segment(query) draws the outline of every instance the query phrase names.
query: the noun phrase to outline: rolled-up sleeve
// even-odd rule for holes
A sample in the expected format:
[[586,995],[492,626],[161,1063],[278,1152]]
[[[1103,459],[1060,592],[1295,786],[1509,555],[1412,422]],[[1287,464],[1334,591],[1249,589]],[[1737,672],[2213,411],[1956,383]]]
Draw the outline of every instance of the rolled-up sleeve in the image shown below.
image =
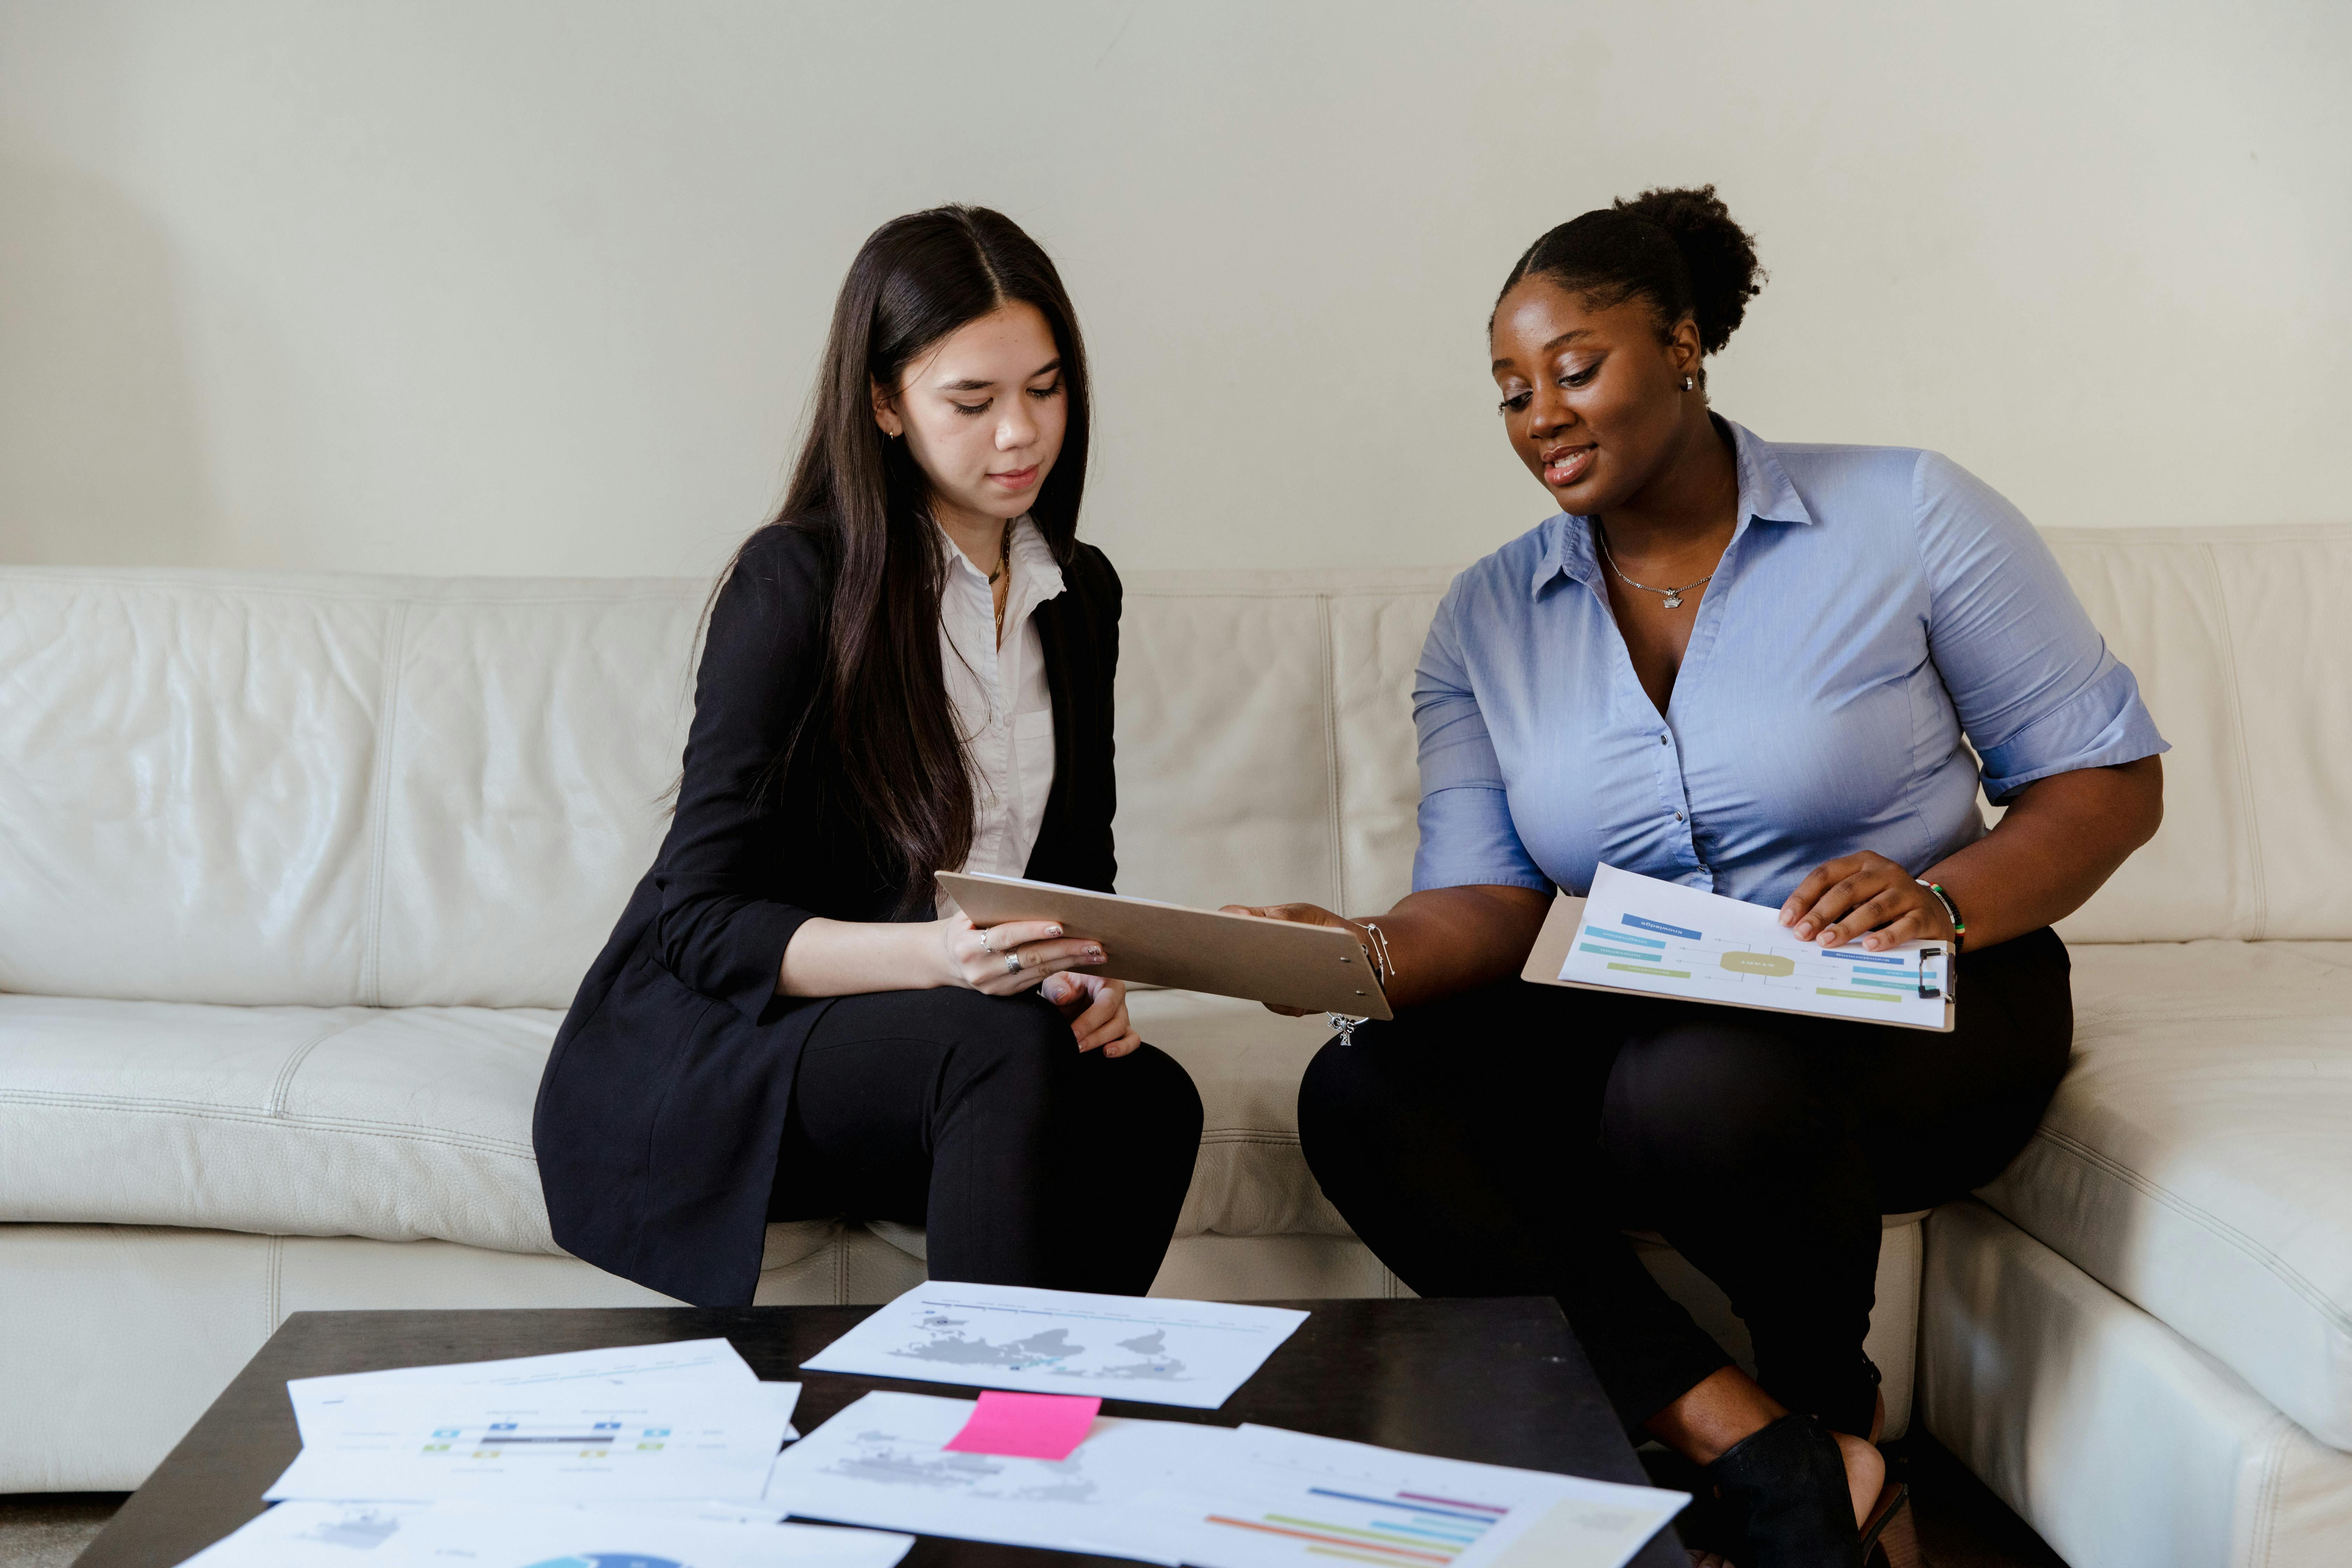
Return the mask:
[[2018,510],[1975,476],[1937,453],[1922,453],[1914,474],[1914,512],[1930,593],[1928,648],[1965,731],[1981,760],[1985,792],[1998,804],[2041,778],[2082,769],[2124,763],[2169,750],[2140,697],[2135,678],[2107,649],[2043,541]]
[[1462,584],[1457,582],[1441,603],[1415,673],[1414,705],[1422,794],[1418,813],[1419,842],[1413,869],[1413,890],[1477,885],[1518,886],[1549,892],[1553,886],[1527,851],[1513,824],[1499,762],[1458,643]]
[[673,823],[652,876],[661,900],[653,929],[658,960],[679,982],[755,1019],[776,995],[783,951],[810,912],[762,895],[788,848],[772,802],[773,773],[814,689],[822,653],[816,643],[819,595],[813,546],[786,528],[775,527],[755,540],[737,563],[713,605],[697,679],[696,700]]

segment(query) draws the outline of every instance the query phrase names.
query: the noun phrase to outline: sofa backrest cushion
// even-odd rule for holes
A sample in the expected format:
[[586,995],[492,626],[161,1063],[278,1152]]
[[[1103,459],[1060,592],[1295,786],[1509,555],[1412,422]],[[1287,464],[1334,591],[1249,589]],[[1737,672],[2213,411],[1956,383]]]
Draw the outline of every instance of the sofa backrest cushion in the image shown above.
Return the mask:
[[[239,1004],[563,1005],[658,841],[687,717],[702,583],[492,580],[17,568],[0,570],[0,991]],[[1303,898],[1355,911],[1385,909],[1409,884],[1417,791],[1409,694],[1419,647],[1450,571],[1129,574],[1118,693],[1121,888],[1192,904]],[[2352,937],[2352,726],[2342,720],[2352,679],[2352,529],[2053,532],[2053,547],[2171,739],[2167,826],[2063,931],[2077,941]]]
[[2078,913],[2058,928],[2072,942],[2143,942],[2209,938],[2352,940],[2352,526],[2046,531],[2045,537],[2116,655],[2134,670],[2159,728],[2175,748],[2165,757],[2166,817],[2162,830]]
[[0,573],[0,989],[68,995],[235,1004],[564,1005],[657,843],[683,736],[702,584],[20,569]]

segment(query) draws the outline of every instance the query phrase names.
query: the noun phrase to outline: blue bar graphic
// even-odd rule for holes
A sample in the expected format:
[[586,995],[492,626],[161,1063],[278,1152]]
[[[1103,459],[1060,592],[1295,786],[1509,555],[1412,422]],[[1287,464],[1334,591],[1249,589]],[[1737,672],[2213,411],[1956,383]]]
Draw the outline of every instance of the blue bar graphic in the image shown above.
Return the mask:
[[1703,932],[1673,925],[1630,913],[1622,917],[1622,923],[1635,928],[1693,940],[1700,940]]
[[1610,940],[1636,944],[1645,948],[1663,950],[1665,943],[1654,938],[1636,935],[1622,931],[1589,930],[1586,933],[1587,937],[1601,936]]
[[1328,1488],[1311,1486],[1306,1489],[1310,1494],[1373,1504],[1408,1513],[1436,1516],[1490,1526],[1499,1515],[1476,1513],[1452,1508],[1434,1507],[1404,1500],[1399,1497],[1381,1498],[1352,1493]]
[[1842,956],[1845,962],[1859,963],[1890,964],[1899,967],[1904,965],[1906,961],[1898,957],[1876,956],[1849,953]]
[[1661,957],[1659,953],[1645,950],[1627,948],[1623,949],[1598,946],[1588,941],[1579,944],[1579,951],[1601,954],[1612,957],[1654,961]]
[[1910,992],[1916,988],[1912,984],[1900,984],[1878,978],[1873,975],[1857,973],[1851,977],[1850,984],[1901,992]]

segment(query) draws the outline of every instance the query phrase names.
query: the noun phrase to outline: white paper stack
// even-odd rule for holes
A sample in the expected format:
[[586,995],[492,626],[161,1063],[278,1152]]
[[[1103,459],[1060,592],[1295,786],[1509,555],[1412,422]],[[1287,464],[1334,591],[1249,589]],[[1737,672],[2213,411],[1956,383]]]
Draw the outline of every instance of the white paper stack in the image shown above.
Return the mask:
[[278,1505],[194,1559],[211,1568],[286,1568],[349,1562],[353,1547],[366,1547],[370,1563],[393,1565],[461,1558],[482,1568],[590,1568],[616,1562],[665,1563],[682,1568],[723,1568],[776,1562],[890,1568],[913,1544],[905,1534],[779,1524],[782,1510],[756,1500],[791,1427],[799,1384],[761,1382],[725,1339],[296,1380],[288,1386],[304,1447],[264,1497]]

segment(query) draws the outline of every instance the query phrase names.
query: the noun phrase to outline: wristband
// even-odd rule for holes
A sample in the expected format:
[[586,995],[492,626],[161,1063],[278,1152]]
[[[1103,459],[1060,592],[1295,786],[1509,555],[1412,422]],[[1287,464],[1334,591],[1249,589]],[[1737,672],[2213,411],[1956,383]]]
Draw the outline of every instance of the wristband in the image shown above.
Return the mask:
[[1918,885],[1927,889],[1945,910],[1955,934],[1953,945],[1956,955],[1962,946],[1961,939],[1967,928],[1953,899],[1940,885],[1929,882],[1923,879],[1915,879]]

